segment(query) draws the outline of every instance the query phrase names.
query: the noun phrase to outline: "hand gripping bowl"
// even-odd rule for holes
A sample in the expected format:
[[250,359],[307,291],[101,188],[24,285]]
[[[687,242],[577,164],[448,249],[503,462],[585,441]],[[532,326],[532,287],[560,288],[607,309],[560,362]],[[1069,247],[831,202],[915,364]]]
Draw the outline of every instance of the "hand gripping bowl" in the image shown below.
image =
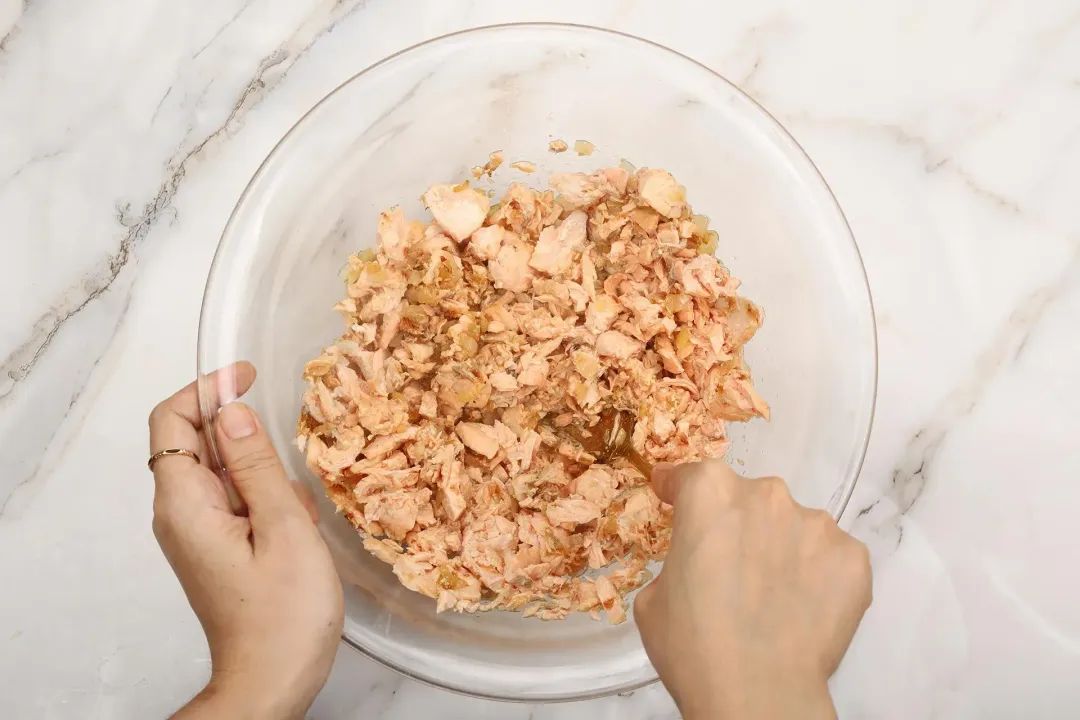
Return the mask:
[[[245,398],[261,415],[290,475],[311,481],[321,502],[321,528],[342,574],[347,605],[343,640],[365,654],[411,677],[452,690],[492,698],[535,701],[580,699],[630,690],[657,680],[632,621],[615,627],[580,614],[548,623],[505,612],[435,615],[435,601],[402,588],[389,567],[367,553],[350,524],[333,510],[293,442],[303,389],[302,366],[341,333],[341,318],[331,307],[345,294],[339,274],[349,254],[374,245],[377,213],[399,203],[411,219],[428,218],[418,198],[431,183],[462,180],[494,150],[504,150],[506,161],[531,160],[538,171],[526,176],[503,165],[493,186],[500,196],[512,179],[543,188],[550,173],[616,166],[624,157],[636,166],[663,167],[684,184],[696,212],[709,216],[720,237],[718,255],[744,282],[742,292],[765,309],[765,324],[746,349],[756,386],[772,406],[772,421],[733,425],[730,458],[743,475],[783,475],[798,501],[840,515],[856,481],[868,441],[876,389],[876,332],[867,281],[855,242],[833,195],[805,153],[774,119],[733,85],[692,60],[652,43],[612,32],[570,25],[527,24],[487,27],[438,38],[391,56],[353,77],[308,112],[274,149],[245,190],[223,234],[207,283],[200,325],[198,357],[204,420],[214,417],[206,373],[239,360],[252,361],[259,379]],[[548,143],[555,138],[596,144],[592,156],[548,153]]]

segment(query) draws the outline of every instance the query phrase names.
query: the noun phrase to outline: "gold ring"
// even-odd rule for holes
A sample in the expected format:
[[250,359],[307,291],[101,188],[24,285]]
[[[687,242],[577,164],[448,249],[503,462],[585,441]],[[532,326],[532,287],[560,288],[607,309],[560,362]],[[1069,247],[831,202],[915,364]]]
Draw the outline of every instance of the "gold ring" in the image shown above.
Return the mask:
[[166,456],[185,456],[194,460],[197,464],[200,463],[200,457],[194,452],[189,450],[172,448],[160,451],[151,455],[147,464],[149,469],[153,472],[154,463],[159,459]]

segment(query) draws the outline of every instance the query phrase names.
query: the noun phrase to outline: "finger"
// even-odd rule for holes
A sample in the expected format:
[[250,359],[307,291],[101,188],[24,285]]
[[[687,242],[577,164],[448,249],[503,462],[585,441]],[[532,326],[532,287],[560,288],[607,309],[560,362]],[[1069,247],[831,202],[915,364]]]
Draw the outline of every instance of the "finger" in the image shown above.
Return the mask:
[[662,502],[673,505],[677,496],[678,484],[677,476],[678,466],[671,463],[659,463],[654,466],[650,479],[651,485],[654,492]]
[[642,623],[647,623],[651,612],[651,608],[659,591],[659,576],[638,591],[634,600],[633,606],[635,621],[640,627]]
[[311,519],[312,523],[318,524],[319,516],[314,494],[308,485],[299,481],[292,481],[293,490]]
[[739,478],[723,461],[712,460],[677,465],[662,463],[655,466],[651,479],[652,488],[661,501],[671,505],[677,505],[680,498],[686,491],[700,487],[714,491],[717,497],[730,499]]
[[661,647],[665,621],[670,617],[670,609],[667,605],[664,592],[658,577],[637,592],[633,605],[633,618],[650,659],[654,661],[660,660],[663,653]]
[[218,445],[226,471],[248,507],[253,529],[256,533],[269,531],[285,522],[300,517],[307,520],[308,514],[288,478],[268,435],[253,410],[238,401],[224,406],[218,416],[216,431]]
[[199,405],[199,392],[205,392],[208,407],[215,411],[223,402],[228,402],[243,395],[253,384],[256,374],[254,366],[247,362],[237,362],[232,365],[221,368],[186,386],[156,406],[150,414],[150,447],[151,453],[167,448],[160,434],[168,430],[166,423],[175,427],[175,420],[183,421],[195,431],[202,429],[202,420]]
[[[172,448],[190,450],[196,453],[202,462],[209,462],[209,451],[199,429],[202,425],[198,401],[199,385],[197,380],[160,403],[151,412],[149,418],[150,454]],[[182,497],[193,503],[207,501],[216,506],[221,498],[227,498],[217,479],[206,473],[191,474],[197,462],[192,458],[178,455],[159,458],[154,464],[155,494],[168,497],[170,502],[183,502]],[[255,378],[255,368],[249,363],[242,362],[220,369],[203,378],[203,386],[208,390],[211,407],[215,408],[222,397],[229,397],[234,393],[244,393],[249,389]]]
[[[150,455],[166,449],[180,449],[189,450],[197,454],[202,461],[206,459],[205,451],[199,433],[190,421],[167,405],[163,403],[154,408],[150,416]],[[199,462],[189,456],[178,455],[161,457],[154,461],[152,470],[157,481],[177,472],[189,470]]]
[[153,510],[153,530],[159,544],[172,562],[174,554],[206,551],[219,555],[228,548],[245,549],[250,554],[250,523],[248,518],[234,516],[221,482],[215,473],[203,466],[195,466],[174,484],[165,484],[155,492]]

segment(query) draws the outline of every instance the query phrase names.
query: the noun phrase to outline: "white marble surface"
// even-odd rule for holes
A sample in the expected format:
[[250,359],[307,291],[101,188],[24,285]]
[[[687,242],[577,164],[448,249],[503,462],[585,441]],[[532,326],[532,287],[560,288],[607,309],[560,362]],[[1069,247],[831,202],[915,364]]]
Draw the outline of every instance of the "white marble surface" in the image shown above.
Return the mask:
[[[460,2],[388,0],[81,0],[0,0],[0,557],[0,718],[159,718],[188,698],[208,675],[202,635],[150,533],[151,484],[145,469],[145,416],[158,398],[192,378],[199,299],[216,241],[238,194],[274,143],[306,109],[347,76],[393,51],[438,34],[480,24],[531,19],[574,21],[616,28],[677,48],[732,79],[771,110],[808,150],[840,198],[864,255],[878,311],[881,357],[878,412],[866,467],[844,520],[874,551],[875,601],[832,688],[843,718],[1070,718],[1080,713],[1080,553],[1073,520],[1080,503],[1080,202],[1080,14],[1070,0],[1020,0],[753,2]],[[312,718],[672,718],[677,713],[661,687],[591,703],[534,707],[471,700],[419,686],[344,650]]]

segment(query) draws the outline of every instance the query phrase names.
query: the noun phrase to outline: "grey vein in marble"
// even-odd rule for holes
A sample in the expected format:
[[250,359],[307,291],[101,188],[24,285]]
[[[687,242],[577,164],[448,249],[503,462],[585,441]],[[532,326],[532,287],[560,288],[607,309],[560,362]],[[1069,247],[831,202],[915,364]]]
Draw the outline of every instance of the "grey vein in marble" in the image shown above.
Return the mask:
[[[67,320],[78,313],[110,287],[119,272],[133,256],[133,251],[147,235],[160,214],[169,206],[185,174],[188,162],[237,128],[241,119],[262,101],[285,77],[291,68],[323,34],[331,31],[342,20],[363,6],[366,0],[326,0],[309,17],[308,21],[277,49],[259,62],[256,72],[234,105],[224,123],[182,156],[170,159],[165,167],[173,169],[159,188],[157,194],[144,208],[142,215],[129,228],[116,252],[64,294],[63,298],[35,323],[28,338],[0,363],[0,372],[10,379],[0,387],[1,399],[32,372],[34,365]],[[266,75],[277,66],[282,66],[272,81],[267,82]],[[57,154],[56,152],[34,158],[31,162],[37,162]],[[11,179],[25,169],[25,165],[6,180]],[[325,11],[329,16],[321,17],[319,11]]]
[[927,487],[935,457],[953,429],[979,405],[987,389],[1001,373],[1005,371],[1019,359],[1048,308],[1072,284],[1080,281],[1080,244],[1076,252],[1055,280],[1033,292],[1013,310],[975,360],[967,380],[957,387],[944,398],[928,419],[909,441],[893,470],[889,489],[884,497],[892,501],[894,508],[887,516],[874,520],[872,514],[883,498],[875,500],[855,513],[855,531],[866,523],[872,523],[871,528],[878,535],[894,534],[898,546],[904,534],[900,519],[913,508]]
[[804,113],[783,114],[784,122],[795,127],[800,124],[868,133],[887,136],[899,145],[914,148],[918,152],[923,170],[929,175],[942,171],[948,171],[956,177],[972,192],[1010,214],[1035,219],[1015,200],[984,186],[966,169],[949,156],[941,153],[925,138],[899,125],[878,123],[857,118],[843,117],[819,117]]
[[[204,156],[239,130],[245,117],[286,77],[289,71],[319,39],[364,5],[367,0],[323,0],[294,32],[271,53],[258,62],[255,73],[235,102],[223,123],[188,150],[184,150],[185,137],[175,155],[165,163],[167,175],[152,198],[137,217],[131,217],[129,206],[117,205],[117,219],[124,231],[117,249],[65,291],[32,326],[28,335],[0,364],[0,413],[9,410],[17,387],[33,374],[42,359],[72,320],[113,289],[119,274],[134,263],[137,250],[163,215],[175,211],[172,202],[193,159]],[[25,462],[13,464],[6,483],[0,487],[0,514],[4,511],[14,491],[35,480],[41,465],[41,458],[55,436],[60,423],[75,401],[68,399],[66,408],[57,407],[58,397],[51,393],[30,401],[50,403],[45,413],[59,417],[57,424],[39,434],[20,450],[23,456],[36,458],[28,467]],[[5,182],[12,180],[30,164],[46,160],[61,150],[37,156],[14,172]],[[112,319],[110,335],[114,334],[123,318],[123,310]],[[123,307],[127,308],[131,286],[124,287]],[[81,385],[74,388],[71,397],[77,400],[82,390]],[[101,359],[99,355],[90,359],[90,369]],[[90,373],[82,372],[80,382],[84,383]]]

